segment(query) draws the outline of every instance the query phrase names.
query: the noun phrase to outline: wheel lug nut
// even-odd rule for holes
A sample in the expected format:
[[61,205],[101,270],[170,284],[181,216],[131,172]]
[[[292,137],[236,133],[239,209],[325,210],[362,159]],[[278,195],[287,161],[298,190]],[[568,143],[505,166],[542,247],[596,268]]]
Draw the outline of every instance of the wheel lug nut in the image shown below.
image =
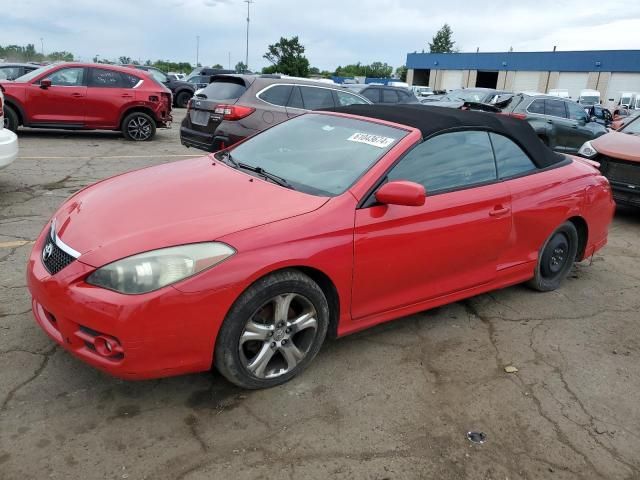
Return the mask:
[[285,331],[286,333],[290,333],[291,332],[291,328],[287,328]]
[[271,345],[272,348],[275,348],[276,346],[276,342],[272,342]]
[[281,343],[283,345],[285,345],[287,342],[286,338],[285,340],[284,338]]
[[267,336],[270,337],[274,336],[273,335],[273,332],[268,332]]

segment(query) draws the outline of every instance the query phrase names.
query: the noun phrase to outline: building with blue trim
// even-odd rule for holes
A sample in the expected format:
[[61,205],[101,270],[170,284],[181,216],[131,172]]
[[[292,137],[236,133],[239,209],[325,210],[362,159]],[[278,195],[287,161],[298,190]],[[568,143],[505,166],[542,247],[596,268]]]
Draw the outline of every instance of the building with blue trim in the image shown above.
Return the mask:
[[614,102],[618,100],[621,92],[640,92],[640,50],[604,50],[600,51],[510,52],[464,53],[437,54],[427,53],[408,53],[406,65],[408,69],[407,82],[414,85],[427,85],[436,90],[450,90],[458,88],[481,87],[495,88],[513,91],[535,91],[545,93],[553,89],[567,89],[571,98],[577,98],[581,89],[592,89],[600,91],[603,102]]

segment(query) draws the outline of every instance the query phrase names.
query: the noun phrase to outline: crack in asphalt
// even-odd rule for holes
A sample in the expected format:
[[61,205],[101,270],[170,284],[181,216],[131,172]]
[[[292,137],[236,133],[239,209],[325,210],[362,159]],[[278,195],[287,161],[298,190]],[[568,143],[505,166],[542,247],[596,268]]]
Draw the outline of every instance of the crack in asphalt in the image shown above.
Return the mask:
[[48,363],[50,358],[57,349],[57,345],[53,345],[51,349],[43,353],[39,353],[29,352],[43,357],[43,361],[34,373],[34,374],[24,381],[20,383],[8,392],[8,393],[0,406],[0,413],[3,413],[7,408],[10,402],[18,391],[39,377],[46,367]]

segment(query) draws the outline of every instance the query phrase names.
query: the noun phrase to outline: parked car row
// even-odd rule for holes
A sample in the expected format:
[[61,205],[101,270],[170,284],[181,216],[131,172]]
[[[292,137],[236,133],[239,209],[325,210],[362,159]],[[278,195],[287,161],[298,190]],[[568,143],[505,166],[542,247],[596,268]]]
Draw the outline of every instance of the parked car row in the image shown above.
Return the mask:
[[18,140],[15,133],[5,127],[5,117],[4,113],[5,109],[5,99],[2,86],[0,83],[0,169],[5,168],[13,162],[17,156],[18,152]]

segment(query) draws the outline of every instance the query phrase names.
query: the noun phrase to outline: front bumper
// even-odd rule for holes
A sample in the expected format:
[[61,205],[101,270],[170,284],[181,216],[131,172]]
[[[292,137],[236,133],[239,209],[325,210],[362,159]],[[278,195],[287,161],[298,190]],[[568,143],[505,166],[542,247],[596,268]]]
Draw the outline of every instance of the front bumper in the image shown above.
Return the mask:
[[19,148],[18,145],[18,138],[16,134],[9,130],[4,128],[0,128],[0,169],[1,169],[11,164],[17,157]]
[[[76,260],[55,275],[50,275],[41,262],[41,253],[48,226],[36,242],[27,266],[27,283],[32,296],[32,306],[35,319],[48,336],[79,359],[109,374],[126,379],[149,379],[202,371],[211,369],[216,335],[233,300],[228,290],[191,293],[184,293],[171,286],[143,295],[125,295],[87,284],[84,279],[95,269]],[[107,341],[110,349],[104,349]]]
[[640,207],[640,186],[625,184],[613,181],[610,180],[614,199],[617,204],[621,204]]

